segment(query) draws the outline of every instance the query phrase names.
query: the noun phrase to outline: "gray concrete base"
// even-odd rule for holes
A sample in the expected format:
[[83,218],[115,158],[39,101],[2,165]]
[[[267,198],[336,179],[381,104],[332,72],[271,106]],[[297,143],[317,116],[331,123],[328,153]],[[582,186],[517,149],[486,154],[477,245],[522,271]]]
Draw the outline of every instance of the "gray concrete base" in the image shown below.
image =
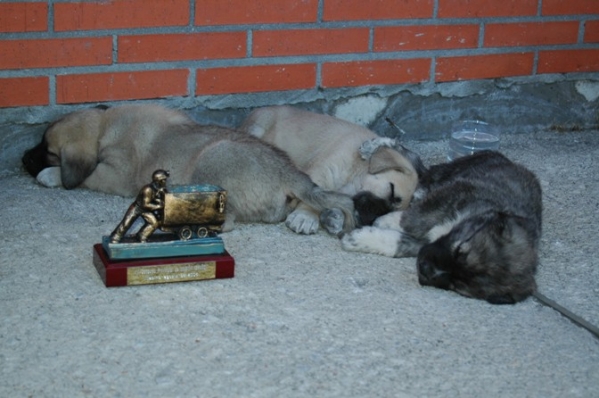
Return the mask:
[[[456,82],[432,85],[424,84],[416,85],[288,92],[276,92],[230,95],[214,97],[176,98],[150,101],[184,110],[202,124],[215,124],[233,127],[239,126],[252,108],[276,104],[291,104],[314,111],[333,115],[371,128],[379,135],[394,137],[399,133],[384,120],[388,117],[406,132],[405,140],[434,140],[446,137],[454,121],[470,118],[478,118],[492,124],[504,133],[530,133],[538,131],[582,131],[599,128],[599,74],[586,74],[583,81],[576,76],[548,75],[523,78]],[[16,167],[22,151],[38,142],[47,124],[66,113],[96,104],[81,104],[77,105],[53,105],[45,107],[15,108],[0,109],[0,170]],[[120,103],[107,103],[114,106]],[[147,101],[128,101],[142,103]]]
[[[450,292],[418,286],[414,258],[398,259],[342,251],[337,239],[327,235],[297,236],[282,225],[246,225],[222,235],[227,249],[238,262],[234,279],[106,289],[92,264],[92,247],[118,223],[131,200],[87,191],[44,188],[15,166],[0,173],[0,221],[0,396],[5,397],[369,397],[538,397],[599,397],[599,339],[531,298],[514,306],[495,306]],[[595,324],[599,324],[599,244],[599,131],[572,132],[540,131],[531,134],[503,135],[502,152],[538,173],[544,192],[544,224],[537,281],[541,292]],[[427,142],[406,142],[429,163],[444,161],[448,142],[440,140]]]

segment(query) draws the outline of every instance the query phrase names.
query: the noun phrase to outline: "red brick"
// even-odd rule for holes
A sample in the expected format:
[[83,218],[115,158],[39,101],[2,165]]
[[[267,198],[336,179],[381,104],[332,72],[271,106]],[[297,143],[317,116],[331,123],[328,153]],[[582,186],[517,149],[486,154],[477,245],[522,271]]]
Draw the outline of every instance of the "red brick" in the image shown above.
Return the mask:
[[40,40],[10,40],[0,41],[0,69],[16,69],[50,67],[105,65],[112,63],[112,40],[109,36],[99,38],[44,39]]
[[325,54],[353,53],[364,52],[368,52],[369,42],[369,28],[354,28],[352,29],[310,29],[275,31],[256,31],[253,35],[253,42],[254,44],[253,55],[258,57],[263,56],[279,56]]
[[506,17],[529,16],[533,16],[537,14],[538,0],[444,0],[439,0],[438,15],[441,18],[467,18],[490,17]]
[[152,62],[186,60],[241,58],[246,56],[246,32],[224,32],[222,33],[171,34],[128,36],[120,36],[118,40],[118,62]]
[[324,2],[323,19],[327,21],[364,20],[405,19],[414,18],[429,18],[433,16],[434,4],[434,0],[371,0],[366,2],[363,0],[327,0]]
[[366,61],[334,63],[325,63],[322,67],[322,87],[348,87],[372,85],[386,85],[412,83],[420,83],[429,79],[431,59],[401,59],[399,60],[388,60]]
[[599,1],[595,0],[543,0],[542,11],[542,15],[562,15],[585,14],[599,14]]
[[478,79],[498,78],[503,77],[529,75],[533,73],[534,53],[511,53],[509,54],[500,54],[471,56],[449,57],[442,57],[437,59],[435,76],[437,82]]
[[102,1],[67,3],[54,3],[55,31],[114,29],[146,27],[181,26],[188,25],[190,18],[189,0],[120,0],[116,1]]
[[252,24],[265,23],[289,23],[316,22],[318,13],[318,0],[304,0],[302,1],[292,0],[196,0],[195,15],[195,25],[202,25]]
[[599,41],[599,20],[596,20],[592,21],[587,21],[585,24],[584,42],[587,43],[598,43]]
[[566,22],[551,22],[529,23],[510,23],[486,24],[485,31],[484,46],[489,47],[516,46],[539,45],[564,44],[572,44],[577,42],[578,38],[579,22],[575,21],[570,21]]
[[561,73],[584,72],[599,72],[599,50],[593,49],[587,50],[568,50],[542,51],[539,53],[538,68],[538,73]]
[[316,80],[316,66],[312,64],[297,64],[295,65],[274,65],[220,68],[201,69],[197,71],[197,80],[196,95],[206,95],[240,93],[293,90],[314,88]]
[[46,3],[5,3],[0,5],[0,32],[26,32],[45,31],[48,29],[47,22],[47,10],[48,8]]
[[57,88],[56,93],[58,103],[76,103],[118,100],[145,99],[158,98],[174,96],[184,96],[188,94],[187,88],[188,70],[157,70],[155,71],[142,71],[88,74],[68,75],[60,75],[56,77]]
[[24,78],[0,78],[0,107],[34,106],[49,105],[49,77],[26,77]]
[[478,41],[479,29],[479,25],[422,25],[418,26],[400,26],[375,28],[374,37],[374,51],[421,50],[447,49],[458,48],[470,48],[477,47]]

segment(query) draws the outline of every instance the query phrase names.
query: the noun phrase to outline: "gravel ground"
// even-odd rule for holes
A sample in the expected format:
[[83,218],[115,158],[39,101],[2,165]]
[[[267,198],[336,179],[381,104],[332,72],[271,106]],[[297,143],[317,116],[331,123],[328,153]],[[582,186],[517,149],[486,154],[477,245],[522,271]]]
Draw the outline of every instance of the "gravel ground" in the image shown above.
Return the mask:
[[[414,259],[394,259],[342,251],[338,240],[324,233],[298,237],[283,225],[244,225],[222,236],[227,250],[236,258],[236,276],[230,279],[106,289],[92,264],[92,246],[117,225],[131,200],[87,191],[42,188],[17,165],[0,172],[1,189],[0,232],[0,397],[15,397],[405,397],[599,397],[599,339],[533,298],[513,306],[495,306],[449,292],[418,286]],[[545,133],[502,136],[502,152],[536,172],[544,190],[544,227],[537,283],[542,293],[594,324],[599,325],[599,247],[597,240],[599,225],[599,133],[595,132]],[[407,142],[428,164],[444,160],[447,142]]]

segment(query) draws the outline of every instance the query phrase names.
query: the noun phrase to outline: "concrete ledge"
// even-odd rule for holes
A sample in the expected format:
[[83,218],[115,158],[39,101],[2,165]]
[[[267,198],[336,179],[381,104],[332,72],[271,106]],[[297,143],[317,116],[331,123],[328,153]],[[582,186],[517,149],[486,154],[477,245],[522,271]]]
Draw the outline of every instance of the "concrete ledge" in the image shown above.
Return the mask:
[[[256,107],[278,104],[292,104],[315,111],[331,114],[356,123],[368,126],[380,135],[394,137],[399,133],[384,120],[387,116],[406,132],[405,140],[435,140],[445,137],[453,121],[466,118],[479,118],[495,125],[505,133],[530,133],[543,130],[570,131],[581,131],[599,128],[599,74],[586,74],[582,76],[547,75],[521,78],[456,82],[430,85],[426,84],[400,86],[366,87],[347,89],[280,92],[187,98],[175,98],[146,101],[126,101],[139,103],[152,102],[185,110],[200,123],[238,126],[249,112]],[[71,111],[91,106],[96,104],[78,104],[40,107],[0,109],[0,170],[20,167],[20,158],[23,151],[37,143],[48,123]],[[123,102],[114,102],[107,105],[117,105]]]

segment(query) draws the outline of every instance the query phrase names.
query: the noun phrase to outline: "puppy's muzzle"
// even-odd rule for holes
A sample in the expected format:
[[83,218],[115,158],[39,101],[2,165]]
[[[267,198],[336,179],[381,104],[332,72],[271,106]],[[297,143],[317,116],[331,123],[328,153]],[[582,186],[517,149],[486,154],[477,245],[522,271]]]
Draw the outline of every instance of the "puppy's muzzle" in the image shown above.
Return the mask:
[[47,155],[47,151],[45,143],[40,143],[35,147],[25,152],[22,158],[22,162],[24,166],[27,171],[31,176],[35,177],[45,168],[49,166],[46,159]]
[[434,264],[429,261],[425,259],[420,259],[417,264],[418,274],[419,283],[424,286],[432,286],[438,288],[447,290],[451,289],[452,284],[450,275],[448,272],[438,269]]

